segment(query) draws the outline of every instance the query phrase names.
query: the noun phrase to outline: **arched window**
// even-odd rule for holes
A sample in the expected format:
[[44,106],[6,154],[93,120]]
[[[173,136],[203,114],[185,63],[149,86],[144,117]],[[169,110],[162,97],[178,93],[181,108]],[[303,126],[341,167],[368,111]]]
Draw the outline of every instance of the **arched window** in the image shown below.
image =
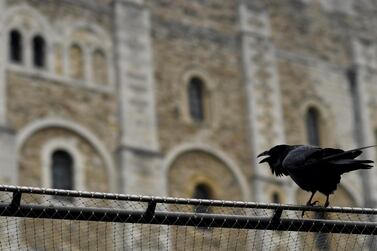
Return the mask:
[[52,163],[51,167],[52,181],[52,187],[58,189],[74,190],[73,167],[73,160],[70,154],[65,151],[61,150],[56,150],[52,155]]
[[[210,188],[205,184],[198,184],[195,188],[193,196],[193,198],[198,199],[211,199],[212,197],[212,193]],[[210,211],[208,207],[208,206],[201,205],[197,205],[194,210],[195,210],[196,213],[207,213]]]
[[32,41],[33,55],[33,65],[38,68],[44,68],[46,64],[46,43],[43,37],[39,35],[38,35],[34,37]]
[[92,65],[93,79],[96,84],[107,84],[108,82],[108,74],[107,67],[108,67],[105,53],[102,50],[98,49],[93,52]]
[[81,47],[76,44],[75,44],[70,47],[70,51],[69,55],[70,59],[70,76],[75,79],[79,80],[83,80],[84,78],[84,68],[85,70],[84,63],[84,56]]
[[196,77],[192,77],[190,81],[188,88],[188,92],[189,108],[191,118],[195,121],[200,122],[204,120],[205,116],[205,112],[204,95],[205,87],[203,82],[200,78]]
[[9,58],[11,62],[16,63],[22,63],[23,57],[23,43],[22,36],[20,32],[16,30],[12,30],[9,35]]
[[275,203],[280,204],[281,202],[280,195],[276,192],[275,191],[272,195],[272,202]]
[[307,112],[306,117],[306,122],[307,132],[308,142],[310,145],[319,146],[321,142],[320,141],[320,130],[319,117],[320,119],[319,113],[317,109],[313,107],[310,107]]

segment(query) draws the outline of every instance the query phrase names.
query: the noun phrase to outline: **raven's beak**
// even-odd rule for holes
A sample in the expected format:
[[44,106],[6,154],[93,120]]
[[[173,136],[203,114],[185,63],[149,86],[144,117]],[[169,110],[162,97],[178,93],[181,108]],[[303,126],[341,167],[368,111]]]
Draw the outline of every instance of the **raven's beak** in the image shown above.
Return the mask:
[[267,156],[269,157],[265,158],[258,163],[260,164],[266,162],[267,162],[270,157],[269,155],[269,151],[266,151],[261,153],[257,156],[258,158],[263,156]]
[[269,151],[265,151],[261,153],[257,156],[258,158],[264,156],[269,156]]

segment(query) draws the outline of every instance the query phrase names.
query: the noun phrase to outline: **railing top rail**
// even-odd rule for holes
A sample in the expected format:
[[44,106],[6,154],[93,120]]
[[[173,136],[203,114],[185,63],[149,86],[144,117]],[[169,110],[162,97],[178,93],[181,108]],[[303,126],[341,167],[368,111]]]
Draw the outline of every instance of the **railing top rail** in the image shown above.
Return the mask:
[[73,197],[112,200],[136,202],[147,202],[145,203],[153,202],[166,204],[187,205],[198,205],[211,206],[226,207],[243,208],[266,209],[274,210],[279,209],[291,211],[316,211],[340,213],[365,214],[373,215],[377,214],[377,209],[369,208],[338,207],[331,207],[325,208],[318,206],[308,206],[284,204],[254,202],[236,201],[216,200],[194,199],[167,197],[154,196],[134,195],[125,194],[109,193],[92,192],[71,190],[67,190],[44,188],[31,187],[7,185],[0,185],[0,191],[5,192],[19,192],[29,194],[49,195]]

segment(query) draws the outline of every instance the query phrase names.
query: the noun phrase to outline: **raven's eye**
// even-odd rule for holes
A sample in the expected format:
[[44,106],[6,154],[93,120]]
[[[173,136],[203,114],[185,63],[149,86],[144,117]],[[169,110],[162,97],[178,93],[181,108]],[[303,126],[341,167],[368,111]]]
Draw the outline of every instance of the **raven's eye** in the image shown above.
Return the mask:
[[281,165],[280,164],[280,160],[278,159],[273,159],[272,165],[275,166]]

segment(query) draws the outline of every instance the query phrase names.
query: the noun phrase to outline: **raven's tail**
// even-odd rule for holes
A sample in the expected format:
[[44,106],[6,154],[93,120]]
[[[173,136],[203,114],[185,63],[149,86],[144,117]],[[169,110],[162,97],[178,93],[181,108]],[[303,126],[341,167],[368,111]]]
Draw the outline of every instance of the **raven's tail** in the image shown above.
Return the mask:
[[330,161],[340,159],[353,159],[361,155],[362,151],[362,150],[374,147],[376,147],[377,145],[372,145],[370,146],[362,147],[345,151],[341,152],[336,154],[330,155],[322,159],[325,160]]
[[334,160],[329,162],[334,165],[338,170],[340,174],[360,169],[369,169],[373,167],[372,163],[375,163],[371,160],[364,160],[346,159],[342,159],[338,160]]

